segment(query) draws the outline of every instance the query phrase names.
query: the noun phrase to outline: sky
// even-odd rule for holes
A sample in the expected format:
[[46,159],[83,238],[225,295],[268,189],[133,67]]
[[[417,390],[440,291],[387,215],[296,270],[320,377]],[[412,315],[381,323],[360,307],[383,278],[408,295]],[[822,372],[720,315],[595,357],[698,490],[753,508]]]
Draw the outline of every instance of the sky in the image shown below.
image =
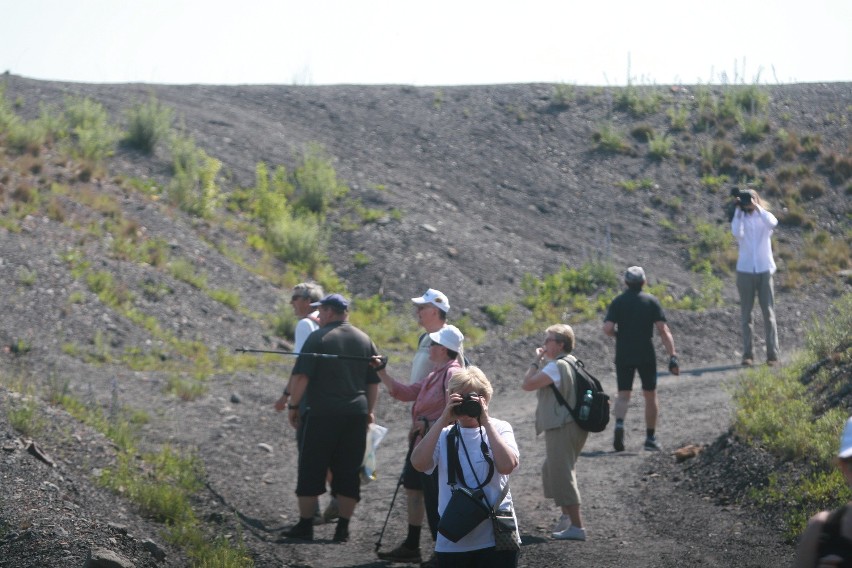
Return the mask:
[[400,84],[434,86],[522,83],[563,83],[581,85],[751,83],[852,82],[852,0],[713,0],[644,0],[514,0],[301,0],[0,0],[0,71],[37,79],[92,83],[213,84]]

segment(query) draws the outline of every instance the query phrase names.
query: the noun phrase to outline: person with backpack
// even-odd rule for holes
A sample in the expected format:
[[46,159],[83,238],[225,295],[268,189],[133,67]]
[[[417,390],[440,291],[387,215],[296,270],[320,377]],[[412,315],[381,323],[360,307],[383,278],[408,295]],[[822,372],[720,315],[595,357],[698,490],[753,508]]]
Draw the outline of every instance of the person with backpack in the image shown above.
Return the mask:
[[656,437],[656,425],[658,414],[656,353],[653,344],[653,332],[656,327],[669,358],[669,371],[674,375],[679,375],[679,366],[672,334],[666,323],[666,318],[659,300],[652,295],[642,291],[646,281],[645,271],[640,266],[630,266],[625,273],[624,280],[627,289],[613,300],[607,311],[603,328],[604,334],[616,339],[615,360],[618,393],[614,407],[615,423],[613,446],[616,452],[624,451],[624,422],[629,406],[635,374],[637,370],[641,380],[645,406],[646,439],[644,445],[645,450],[658,451],[662,449]]
[[537,392],[537,401],[535,425],[537,436],[544,432],[546,455],[542,468],[542,480],[544,496],[553,500],[561,510],[561,515],[551,532],[552,539],[586,541],[586,532],[580,510],[581,501],[576,474],[576,462],[586,442],[588,433],[577,425],[569,408],[560,402],[555,391],[572,407],[578,406],[573,368],[566,360],[575,347],[575,336],[572,328],[564,323],[547,327],[543,346],[535,349],[535,357],[526,372],[521,386],[523,390]]
[[[815,515],[810,519],[797,548],[794,568],[843,568],[852,567],[852,501],[833,511],[823,511]],[[848,486],[852,489],[852,416],[847,421],[841,436],[840,448],[837,457],[837,464]]]

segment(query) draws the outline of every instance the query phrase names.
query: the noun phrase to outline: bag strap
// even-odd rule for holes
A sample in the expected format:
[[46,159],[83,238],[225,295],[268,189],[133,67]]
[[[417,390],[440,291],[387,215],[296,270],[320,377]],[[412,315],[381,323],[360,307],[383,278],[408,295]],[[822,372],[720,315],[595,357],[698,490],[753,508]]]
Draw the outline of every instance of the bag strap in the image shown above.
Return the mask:
[[[507,495],[509,491],[509,480],[507,476],[506,483],[495,503],[493,507],[490,507],[494,515],[498,512],[500,506]],[[487,498],[485,498],[486,504],[487,502]]]
[[[490,457],[488,447],[483,438],[481,426],[480,427],[480,435],[482,439],[481,446],[482,453],[485,460],[489,466],[488,474],[484,482],[480,483],[472,464],[463,439],[460,432],[458,423],[456,423],[447,435],[447,463],[448,485],[454,486],[457,482],[469,489],[477,490],[481,489],[490,482],[494,474],[494,463],[492,458]],[[464,474],[460,462],[457,441],[460,441],[463,450],[475,479],[478,485],[475,487],[468,486],[464,478]]]
[[[570,411],[573,417],[575,409],[570,406],[554,383],[551,382],[549,385],[553,391],[556,398],[559,403],[564,406]],[[576,369],[570,359],[569,360],[567,355],[566,355],[562,357],[559,357],[558,360],[562,360],[569,364],[573,368],[576,374]]]

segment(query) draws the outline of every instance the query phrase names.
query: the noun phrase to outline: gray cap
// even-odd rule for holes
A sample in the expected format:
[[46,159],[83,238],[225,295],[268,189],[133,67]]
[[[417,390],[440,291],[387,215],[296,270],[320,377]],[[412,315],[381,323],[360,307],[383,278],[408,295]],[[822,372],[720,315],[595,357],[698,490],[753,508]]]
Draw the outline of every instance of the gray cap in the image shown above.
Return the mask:
[[646,278],[645,273],[642,267],[638,266],[630,266],[626,271],[624,276],[625,282],[630,283],[638,283],[645,282]]

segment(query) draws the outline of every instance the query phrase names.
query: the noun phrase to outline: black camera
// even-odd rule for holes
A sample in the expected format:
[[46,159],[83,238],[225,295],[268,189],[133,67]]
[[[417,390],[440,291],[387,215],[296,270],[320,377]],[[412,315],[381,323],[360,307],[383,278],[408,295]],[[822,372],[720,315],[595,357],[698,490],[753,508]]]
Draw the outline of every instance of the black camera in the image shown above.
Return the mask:
[[737,192],[736,196],[738,200],[738,205],[741,207],[747,207],[752,205],[753,193],[749,190],[741,190]]
[[476,393],[467,393],[462,396],[462,403],[452,409],[456,415],[466,415],[473,418],[479,418],[482,411],[482,406],[480,400],[480,396]]

